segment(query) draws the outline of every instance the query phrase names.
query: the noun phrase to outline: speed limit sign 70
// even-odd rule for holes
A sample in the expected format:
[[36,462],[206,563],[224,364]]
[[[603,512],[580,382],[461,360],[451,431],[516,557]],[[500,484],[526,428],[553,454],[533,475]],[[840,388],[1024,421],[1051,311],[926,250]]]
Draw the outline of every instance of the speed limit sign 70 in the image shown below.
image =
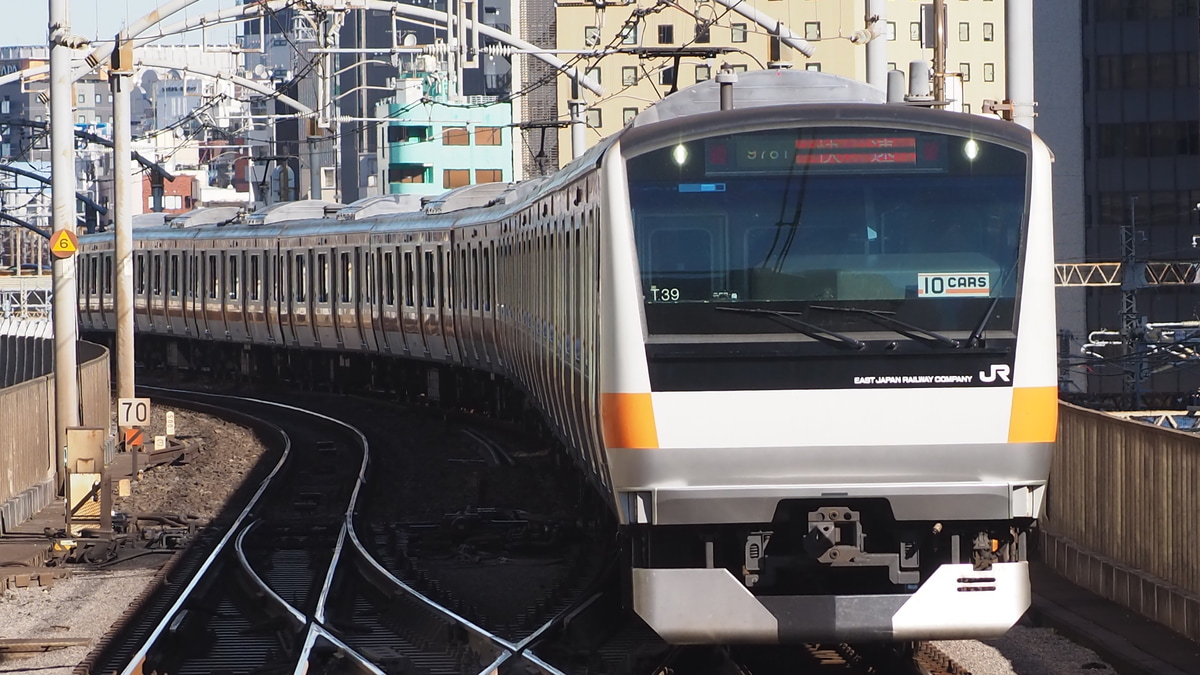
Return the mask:
[[136,427],[145,426],[149,423],[150,411],[150,398],[119,398],[118,403],[118,427]]

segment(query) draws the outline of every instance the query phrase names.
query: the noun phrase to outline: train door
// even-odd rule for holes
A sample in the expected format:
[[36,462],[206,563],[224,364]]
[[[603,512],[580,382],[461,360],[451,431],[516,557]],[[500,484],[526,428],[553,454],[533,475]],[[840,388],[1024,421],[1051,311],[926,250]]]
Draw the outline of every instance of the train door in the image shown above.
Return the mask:
[[402,247],[402,257],[401,261],[402,273],[401,287],[403,292],[403,304],[401,308],[401,327],[404,335],[406,348],[409,354],[415,357],[424,357],[428,356],[421,324],[421,312],[419,260],[417,247],[410,243]]
[[200,281],[200,259],[197,254],[194,242],[189,242],[188,246],[181,253],[188,261],[183,279],[184,286],[181,295],[184,319],[184,334],[194,338],[204,333],[199,327],[197,316]]
[[311,299],[313,294],[312,273],[313,252],[304,246],[302,239],[293,250],[294,272],[293,281],[295,285],[292,303],[292,323],[297,343],[301,347],[312,347],[316,345],[316,336],[312,311],[313,307]]
[[223,306],[226,325],[226,337],[237,342],[245,342],[249,336],[246,327],[245,296],[245,257],[243,251],[237,250],[226,254],[226,283]]
[[360,265],[356,247],[345,246],[333,250],[336,262],[333,300],[335,327],[339,347],[349,350],[358,351],[362,350],[365,344],[358,316],[358,302],[361,291],[356,275],[356,270]]
[[166,290],[167,331],[175,335],[186,335],[186,323],[183,304],[183,289],[185,277],[187,260],[185,255],[175,247],[167,251]]
[[295,346],[299,343],[294,324],[295,316],[294,307],[296,296],[296,262],[293,250],[281,242],[278,251],[279,280],[277,285],[279,322],[282,344],[289,347]]
[[439,311],[441,315],[440,321],[447,358],[453,362],[460,363],[461,359],[457,328],[455,318],[455,296],[453,280],[453,250],[451,241],[447,239],[444,243],[437,246],[436,258],[438,267],[437,271],[438,285],[441,290],[440,294]]
[[258,242],[254,241],[254,248],[246,250],[246,257],[245,320],[250,342],[264,344],[270,342],[271,336],[266,315],[266,309],[267,301],[265,292],[266,266],[267,257],[263,250],[257,247]]
[[220,250],[207,250],[204,255],[204,276],[205,288],[203,294],[203,314],[207,335],[213,340],[225,340],[227,335],[223,310],[223,295],[224,256]]
[[277,239],[270,248],[263,249],[263,278],[264,282],[263,299],[265,330],[268,342],[277,345],[285,345],[281,313],[283,296],[281,295],[283,275],[284,258],[281,253],[279,244]]
[[116,307],[114,292],[116,284],[115,275],[114,253],[110,251],[100,251],[101,263],[102,268],[101,273],[101,322],[104,327],[110,330],[114,330],[117,324]]
[[150,330],[155,333],[162,334],[167,333],[167,324],[165,294],[165,252],[161,250],[154,250],[149,252],[150,275],[150,287],[148,297],[148,309],[150,316]]
[[355,297],[355,316],[359,333],[363,342],[362,349],[376,354],[379,350],[377,332],[377,307],[375,298],[378,293],[375,259],[376,255],[368,240],[367,246],[355,246],[354,254],[355,281],[358,291]]
[[332,314],[332,290],[331,261],[332,249],[323,247],[313,247],[311,297],[312,323],[316,344],[331,349],[339,344]]
[[436,244],[427,242],[417,247],[420,276],[420,304],[422,332],[424,337],[426,349],[430,357],[436,360],[445,360],[447,354],[441,324],[440,296],[441,290],[437,277],[438,263]]
[[402,254],[398,247],[387,244],[378,249],[377,258],[379,286],[378,298],[379,316],[379,333],[385,350],[392,354],[407,354],[408,351],[401,324],[401,309],[404,301],[401,287],[402,279]]

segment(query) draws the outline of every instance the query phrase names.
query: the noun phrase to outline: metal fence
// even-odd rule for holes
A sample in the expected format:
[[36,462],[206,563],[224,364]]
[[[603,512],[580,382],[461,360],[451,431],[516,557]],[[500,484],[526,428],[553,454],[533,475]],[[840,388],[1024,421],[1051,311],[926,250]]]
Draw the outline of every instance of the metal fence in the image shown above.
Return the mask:
[[1080,585],[1158,621],[1191,638],[1200,640],[1200,557],[1195,555],[1192,543],[1196,523],[1200,521],[1200,436],[1120,418],[1063,403],[1060,409],[1059,437],[1051,472],[1047,511],[1043,520],[1043,559],[1055,570]]
[[[55,436],[54,375],[49,373],[0,389],[0,467],[5,468],[0,473],[0,532],[7,532],[49,504],[55,496],[54,474]],[[112,408],[108,349],[95,344],[80,342],[78,346],[78,371],[82,426],[109,428]],[[0,342],[8,338],[17,339],[12,336],[0,336]]]

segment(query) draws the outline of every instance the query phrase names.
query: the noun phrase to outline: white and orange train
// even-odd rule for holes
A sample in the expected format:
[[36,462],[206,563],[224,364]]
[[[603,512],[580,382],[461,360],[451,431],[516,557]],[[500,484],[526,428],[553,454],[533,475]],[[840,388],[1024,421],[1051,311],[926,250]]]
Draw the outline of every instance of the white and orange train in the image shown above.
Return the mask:
[[[1055,332],[1049,151],[1030,131],[998,119],[889,104],[867,86],[818,72],[767,71],[741,75],[731,109],[720,110],[718,84],[709,81],[673,94],[553,176],[512,185],[481,185],[456,190],[406,212],[369,215],[371,208],[347,208],[336,216],[135,230],[136,322],[142,354],[186,365],[230,363],[237,368],[373,378],[375,385],[438,397],[477,398],[495,408],[516,398],[539,413],[617,513],[627,544],[631,605],[652,628],[673,644],[986,637],[1006,632],[1029,605],[1026,535],[1042,508],[1056,426]],[[108,233],[81,238],[78,285],[85,331],[114,329],[113,236]]]

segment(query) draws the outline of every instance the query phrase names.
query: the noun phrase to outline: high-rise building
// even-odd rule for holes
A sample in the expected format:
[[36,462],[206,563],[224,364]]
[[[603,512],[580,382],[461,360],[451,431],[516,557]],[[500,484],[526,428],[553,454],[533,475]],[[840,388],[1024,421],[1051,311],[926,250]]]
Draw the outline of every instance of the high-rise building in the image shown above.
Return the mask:
[[[1039,107],[1037,130],[1056,154],[1055,204],[1059,262],[1121,261],[1126,252],[1121,230],[1131,227],[1134,253],[1140,261],[1200,261],[1195,237],[1200,236],[1200,34],[1197,30],[1198,0],[1080,0],[1073,2],[1035,3],[1035,45]],[[1060,316],[1060,327],[1071,329],[1072,353],[1076,358],[1089,330],[1121,330],[1124,296],[1120,286],[1059,291],[1060,308],[1087,308],[1074,328]],[[1193,284],[1149,288],[1136,292],[1136,316],[1153,325],[1200,320],[1200,291]],[[1149,363],[1150,377],[1140,387],[1147,392],[1195,392],[1200,385],[1200,368],[1179,358],[1159,355]],[[1136,361],[1121,358],[1087,367],[1086,387],[1091,393],[1118,392],[1129,386],[1125,373]]]
[[[564,0],[557,3],[556,24],[557,49],[606,89],[604,96],[587,98],[588,144],[617,130],[645,107],[667,95],[675,87],[682,88],[714,76],[723,63],[737,71],[787,66],[822,71],[866,81],[866,49],[861,40],[850,39],[867,28],[867,0],[751,0],[745,3],[722,3],[715,0],[685,0],[679,4],[638,0],[631,2]],[[979,112],[985,100],[1004,100],[1005,4],[1002,0],[945,0],[946,73],[950,81],[948,98],[963,112]],[[877,40],[886,41],[888,68],[907,72],[910,61],[932,61],[932,3],[907,0],[887,0],[884,13],[869,25]],[[807,58],[778,37],[777,21],[814,46],[814,54]],[[557,120],[566,120],[573,87],[561,76],[557,81]],[[671,53],[701,47],[721,52],[709,58]],[[620,50],[602,56],[566,55],[572,50]],[[569,131],[559,132],[560,144],[567,148]]]

